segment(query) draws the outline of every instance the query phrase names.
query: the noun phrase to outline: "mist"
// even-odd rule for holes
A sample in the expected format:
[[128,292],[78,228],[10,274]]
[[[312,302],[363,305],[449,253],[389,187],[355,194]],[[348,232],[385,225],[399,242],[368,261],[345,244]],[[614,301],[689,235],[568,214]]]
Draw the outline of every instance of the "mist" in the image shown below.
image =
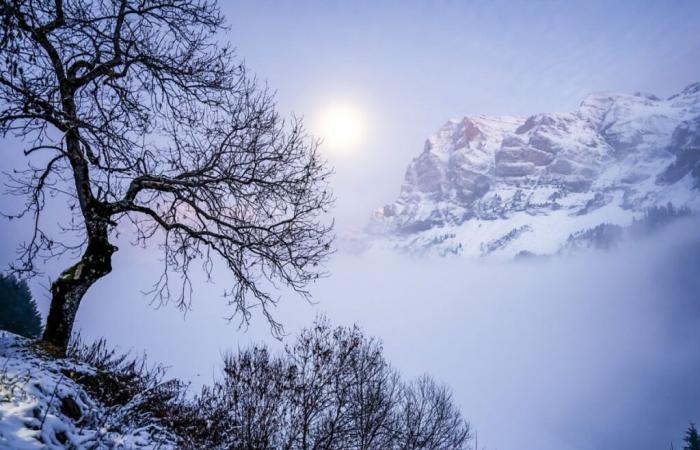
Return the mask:
[[[146,249],[131,245],[136,235],[123,218],[108,237],[120,249],[113,256],[111,273],[89,288],[80,305],[74,330],[87,343],[103,338],[118,351],[146,355],[149,363],[166,365],[169,375],[191,383],[191,394],[221,377],[222,355],[259,342],[280,350],[321,314],[337,325],[356,325],[383,342],[385,358],[408,380],[426,373],[452,388],[455,401],[478,435],[478,450],[659,450],[683,447],[681,440],[689,422],[700,423],[700,218],[682,219],[648,236],[621,241],[613,250],[580,250],[573,254],[505,262],[461,257],[414,256],[371,248],[358,254],[338,250],[324,268],[328,274],[311,286],[309,300],[283,286],[264,285],[280,302],[271,312],[287,334],[277,340],[259,308],[253,308],[250,323],[235,315],[223,295],[236,280],[225,264],[191,270],[192,302],[184,312],[172,303],[159,303],[148,293],[163,271],[163,253],[155,239]],[[234,47],[250,74],[276,93],[275,106],[281,117],[305,117],[309,133],[321,139],[320,153],[333,168],[332,189],[337,200],[332,214],[337,234],[361,237],[372,209],[396,200],[409,161],[423,149],[423,141],[449,119],[480,114],[529,116],[546,111],[574,111],[588,94],[595,91],[648,92],[665,98],[698,81],[700,70],[700,10],[696,2],[573,1],[565,2],[343,2],[242,0],[219,3],[230,27],[218,31],[217,39]],[[5,194],[0,200],[0,213],[15,216],[26,207],[26,198],[12,194],[10,178],[29,165],[44,166],[53,156],[23,153],[32,140],[10,133],[0,137]],[[67,171],[47,195],[40,225],[55,239],[78,245],[84,235],[68,232],[74,212],[67,207],[74,182]],[[637,179],[630,161],[630,175],[609,186],[611,194],[623,196],[640,186],[638,207],[662,203],[656,195],[664,189],[679,207],[690,198],[697,207],[695,177],[661,188],[652,177]],[[688,119],[699,125],[697,101],[682,116],[640,113],[646,127],[628,130],[646,149],[645,133],[662,136],[649,149],[666,149],[673,131]],[[80,256],[69,253],[50,260],[37,257],[36,268],[44,272],[29,283],[45,320],[49,308],[51,283]],[[17,259],[17,246],[31,238],[34,226],[30,216],[3,221],[0,260],[4,269]],[[323,125],[329,110],[347,106],[362,126],[352,127],[335,147]],[[695,163],[696,140],[672,156],[682,166]],[[616,215],[631,216],[610,199]],[[564,225],[552,216],[546,230]],[[650,167],[657,162],[640,158],[637,162]],[[609,191],[591,191],[592,201]],[[662,158],[657,169],[673,168]],[[415,203],[426,210],[442,205]],[[561,209],[556,214],[575,214],[573,209]]]
[[226,285],[224,275],[213,277],[219,284],[196,279],[192,309],[185,314],[169,304],[156,309],[140,291],[146,289],[159,262],[150,252],[126,249],[117,253],[114,273],[90,291],[78,314],[78,327],[87,340],[103,336],[123,350],[146,351],[151,361],[169,365],[171,375],[191,381],[194,389],[217,378],[222,353],[260,341],[279,348],[318,314],[326,314],[336,324],[358,323],[368,334],[383,339],[387,359],[409,379],[425,372],[450,385],[461,408],[478,433],[480,447],[497,450],[667,448],[672,440],[677,447],[689,421],[700,421],[700,241],[698,220],[684,220],[648,238],[624,243],[614,251],[581,253],[572,256],[504,263],[448,258],[414,258],[403,255],[370,251],[357,255],[338,253],[329,264],[329,276],[312,288],[313,304],[286,292],[273,314],[285,325],[289,339],[273,340],[266,322],[256,313],[249,327],[238,328],[239,321],[226,321],[231,311],[220,297]]

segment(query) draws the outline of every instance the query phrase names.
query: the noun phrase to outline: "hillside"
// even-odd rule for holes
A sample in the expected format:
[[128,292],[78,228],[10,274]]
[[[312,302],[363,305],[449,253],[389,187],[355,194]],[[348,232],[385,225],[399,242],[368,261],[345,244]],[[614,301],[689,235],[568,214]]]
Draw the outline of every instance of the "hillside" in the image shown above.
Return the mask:
[[140,404],[147,400],[147,394],[108,404],[97,399],[90,389],[98,387],[105,394],[110,385],[108,377],[97,368],[68,359],[53,359],[34,348],[28,340],[0,330],[0,449],[25,450],[84,450],[121,449],[167,450],[176,448],[175,440],[153,416],[139,409]]

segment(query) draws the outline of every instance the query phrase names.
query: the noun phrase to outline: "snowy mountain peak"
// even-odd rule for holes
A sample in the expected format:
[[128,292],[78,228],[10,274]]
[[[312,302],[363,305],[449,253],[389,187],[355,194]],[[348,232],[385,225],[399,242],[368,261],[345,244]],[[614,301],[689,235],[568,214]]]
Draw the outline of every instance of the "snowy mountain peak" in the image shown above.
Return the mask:
[[700,177],[700,83],[695,83],[665,101],[649,93],[622,94],[602,91],[588,95],[574,112],[537,114],[526,118],[514,117],[469,116],[448,122],[426,140],[423,151],[409,163],[397,201],[376,210],[366,229],[377,245],[387,245],[409,251],[465,254],[471,256],[497,255],[511,257],[520,252],[552,253],[560,250],[569,236],[602,223],[625,225],[651,207],[668,203],[697,209]]
[[700,82],[696,82],[689,85],[684,88],[680,93],[680,94],[673,95],[668,99],[672,99],[679,96],[692,96],[698,94],[700,94]]

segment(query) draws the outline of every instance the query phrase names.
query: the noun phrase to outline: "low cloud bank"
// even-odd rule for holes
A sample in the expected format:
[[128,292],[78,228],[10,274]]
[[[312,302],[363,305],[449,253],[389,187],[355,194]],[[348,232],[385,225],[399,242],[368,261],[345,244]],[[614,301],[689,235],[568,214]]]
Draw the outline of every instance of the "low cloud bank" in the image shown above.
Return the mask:
[[[312,321],[315,314],[323,311],[337,324],[359,323],[367,332],[384,340],[387,358],[408,378],[427,372],[451,385],[464,413],[479,432],[479,445],[494,450],[577,450],[635,448],[640,450],[668,448],[672,439],[677,448],[688,421],[700,421],[700,234],[700,223],[686,219],[646,239],[625,243],[615,251],[583,253],[576,256],[498,264],[466,261],[462,259],[416,259],[393,254],[336,255],[330,266],[331,276],[318,284],[313,291],[315,306],[294,298],[284,298],[276,314],[291,334]],[[148,258],[132,259],[126,254],[112,276],[90,295],[78,317],[86,337],[103,335],[121,347],[147,350],[151,358],[171,365],[173,375],[185,377],[197,384],[209,382],[216,373],[222,352],[255,341],[271,341],[266,325],[258,320],[244,333],[222,319],[228,311],[218,297],[225,284],[199,286],[192,310],[183,321],[182,314],[168,307],[155,312],[137,291],[146,287],[154,268]]]
[[334,314],[347,320],[356,320],[385,340],[389,358],[408,372],[430,371],[452,385],[467,416],[472,418],[484,445],[493,449],[572,449],[667,448],[671,439],[677,442],[688,421],[700,419],[700,230],[697,222],[683,221],[653,236],[626,244],[614,251],[585,253],[570,257],[504,264],[474,264],[454,259],[408,260],[398,257],[375,255],[346,260],[333,270],[338,275],[319,298],[332,298]]

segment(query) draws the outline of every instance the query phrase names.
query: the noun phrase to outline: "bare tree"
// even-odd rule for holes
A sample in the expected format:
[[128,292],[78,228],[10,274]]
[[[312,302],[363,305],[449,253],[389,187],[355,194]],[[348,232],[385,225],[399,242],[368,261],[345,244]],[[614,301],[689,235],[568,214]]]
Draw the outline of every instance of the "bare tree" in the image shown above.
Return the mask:
[[361,450],[384,449],[389,449],[394,438],[396,425],[395,416],[395,410],[399,405],[401,385],[397,372],[393,370],[383,355],[383,346],[373,338],[365,338],[362,344],[354,353],[349,367],[347,413],[350,425],[348,434],[349,438],[344,448]]
[[[23,245],[14,270],[29,275],[36,273],[37,259],[76,251],[81,257],[51,284],[52,300],[43,340],[64,352],[81,299],[92,284],[112,271],[113,241],[118,228],[135,233],[134,244],[145,245],[158,238],[164,255],[164,271],[154,286],[154,295],[161,301],[175,299],[182,308],[189,306],[191,291],[190,266],[200,260],[208,275],[215,263],[223,263],[234,276],[229,301],[246,321],[253,306],[259,306],[277,332],[279,325],[271,318],[268,307],[278,300],[264,287],[265,281],[289,286],[306,296],[308,283],[319,276],[318,266],[329,253],[331,226],[322,219],[332,200],[327,184],[329,173],[317,153],[317,143],[308,137],[297,118],[286,124],[277,114],[272,97],[250,78],[229,47],[216,44],[215,36],[225,25],[220,11],[212,0],[2,0],[0,8],[0,103],[0,134],[23,139],[31,166],[11,178],[12,192],[28,196],[25,210],[14,216],[30,216],[34,229],[31,239]],[[42,215],[47,201],[56,194],[67,196],[73,219],[66,227],[80,238],[77,244],[60,239],[43,225]]]
[[396,431],[397,435],[394,448],[404,450],[467,450],[469,441],[471,437],[469,423],[465,421],[452,399],[452,394],[448,388],[435,382],[431,377],[423,376],[417,380],[408,384],[404,387],[401,405],[398,409],[398,414]]
[[228,354],[224,360],[223,379],[211,388],[205,387],[200,397],[202,408],[212,410],[216,426],[210,432],[221,448],[272,450],[281,448],[285,429],[289,429],[289,416],[288,389],[295,374],[294,370],[284,359],[274,356],[264,347],[257,346],[250,349],[243,350],[236,354]]
[[291,409],[289,437],[285,448],[302,449],[374,450],[392,448],[394,407],[398,406],[400,386],[399,376],[384,358],[382,344],[375,339],[366,337],[358,326],[346,327],[333,327],[327,318],[319,317],[313,326],[302,331],[293,346],[286,348],[287,358],[295,369],[295,376],[288,403]]
[[[358,327],[333,327],[325,317],[319,317],[312,326],[301,331],[295,342],[278,355],[273,355],[265,346],[257,346],[225,357],[223,379],[215,382],[213,388],[206,387],[194,401],[194,407],[182,408],[198,418],[194,423],[207,423],[206,432],[191,432],[191,420],[185,418],[184,436],[191,439],[191,448],[227,449],[346,450],[466,450],[471,437],[469,424],[464,420],[448,389],[425,376],[412,383],[403,383],[384,357],[381,342],[365,336]],[[172,423],[184,422],[177,418]]]
[[349,370],[358,350],[364,343],[364,338],[358,327],[349,328],[332,326],[326,317],[318,317],[312,326],[301,331],[294,344],[285,349],[286,358],[294,368],[295,376],[289,392],[290,424],[283,448],[304,450],[319,449],[342,449],[349,425],[347,414],[348,400],[350,389]]

